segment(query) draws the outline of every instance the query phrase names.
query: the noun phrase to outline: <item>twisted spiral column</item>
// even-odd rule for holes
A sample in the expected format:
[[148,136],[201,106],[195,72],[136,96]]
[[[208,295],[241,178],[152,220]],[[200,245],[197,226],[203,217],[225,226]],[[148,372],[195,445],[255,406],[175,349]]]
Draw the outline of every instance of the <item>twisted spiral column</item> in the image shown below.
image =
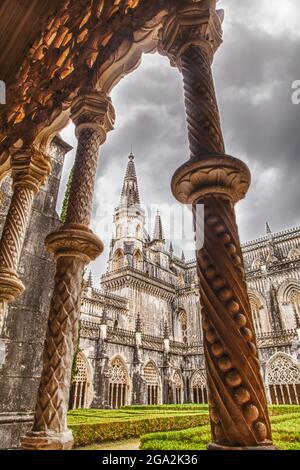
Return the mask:
[[232,200],[220,196],[210,195],[200,200],[204,204],[205,222],[204,248],[197,251],[197,262],[202,310],[202,319],[210,405],[210,414],[213,442],[211,448],[225,447],[244,448],[266,447],[272,444],[271,432],[263,383],[260,373],[260,367],[252,318],[244,274],[242,256]]
[[80,304],[84,266],[101,254],[103,250],[103,244],[89,228],[92,210],[93,196],[99,149],[100,145],[105,141],[107,132],[113,128],[114,113],[110,100],[105,94],[93,92],[79,97],[74,103],[72,109],[72,118],[76,125],[76,133],[78,137],[78,145],[66,219],[66,222],[59,231],[49,235],[46,240],[47,247],[57,260],[54,290],[51,303],[43,357],[43,368],[41,382],[39,388],[33,429],[21,440],[23,449],[57,449],[66,450],[72,448],[73,442],[72,433],[67,427],[67,416],[72,366],[75,347],[77,343],[80,312]]
[[206,51],[196,46],[191,45],[181,56],[181,66],[184,86],[185,106],[187,114],[188,135],[189,139],[191,158],[196,158],[202,155],[206,155],[210,153],[224,153],[225,149],[215,91],[214,83],[211,68],[211,60]]
[[[193,206],[195,228],[197,245],[196,252],[202,310],[204,345],[208,383],[212,440],[209,449],[273,449],[265,393],[259,365],[256,342],[246,284],[240,243],[235,218],[234,205],[245,196],[250,184],[250,172],[244,163],[225,154],[225,148],[211,67],[214,54],[222,41],[222,13],[215,10],[216,0],[208,0],[204,2],[188,2],[171,12],[165,21],[161,34],[159,50],[170,58],[171,64],[175,65],[182,71],[188,132],[191,158],[175,172],[172,181],[172,192],[179,201]],[[198,204],[204,204],[204,228],[198,216]],[[205,242],[202,249],[199,245],[201,239]]]
[[49,157],[33,147],[14,156],[12,163],[13,193],[3,230],[0,245],[0,334],[3,329],[7,312],[8,303],[11,302],[21,295],[25,288],[18,276],[17,271],[22,249],[34,199],[40,188],[44,183],[50,172],[51,167]]

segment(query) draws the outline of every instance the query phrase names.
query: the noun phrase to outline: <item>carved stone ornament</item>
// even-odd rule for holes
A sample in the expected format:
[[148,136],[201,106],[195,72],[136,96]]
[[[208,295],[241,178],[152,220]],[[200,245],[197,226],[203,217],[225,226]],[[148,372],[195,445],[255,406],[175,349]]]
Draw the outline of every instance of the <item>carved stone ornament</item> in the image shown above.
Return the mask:
[[12,158],[12,170],[13,186],[14,190],[3,230],[0,246],[0,299],[10,302],[14,300],[25,290],[22,282],[17,275],[17,270],[22,248],[34,198],[39,189],[45,182],[51,170],[50,158],[32,146],[26,151],[15,154]]
[[234,204],[244,198],[249,188],[251,176],[248,167],[241,161],[233,157],[228,156],[224,155],[211,155],[205,159],[191,159],[176,171],[172,180],[172,192],[176,199],[185,204],[194,204],[200,201],[209,195],[218,195],[228,197]]
[[224,10],[215,11],[216,0],[207,0],[202,2],[190,2],[186,5],[181,6],[168,16],[160,33],[159,52],[163,55],[167,55],[172,66],[176,66],[182,69],[182,56],[187,49],[191,46],[197,46],[204,50],[212,62],[214,54],[222,43],[222,22],[224,18]]

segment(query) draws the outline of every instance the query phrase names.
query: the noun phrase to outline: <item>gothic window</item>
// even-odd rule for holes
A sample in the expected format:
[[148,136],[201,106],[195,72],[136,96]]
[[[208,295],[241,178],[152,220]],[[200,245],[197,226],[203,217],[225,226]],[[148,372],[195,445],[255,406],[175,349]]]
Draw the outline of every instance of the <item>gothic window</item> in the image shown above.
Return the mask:
[[141,227],[139,224],[136,228],[136,237],[137,239],[141,239],[142,238],[141,235]]
[[263,332],[262,323],[261,325],[260,311],[262,306],[258,298],[254,295],[249,295],[250,303],[252,314],[255,331],[258,335],[262,333]]
[[121,238],[122,230],[121,224],[119,224],[116,229],[116,236],[117,238]]
[[285,325],[287,329],[300,328],[300,285],[299,281],[290,279],[282,284],[279,290],[278,294],[282,307],[284,313],[285,321]]
[[119,358],[114,358],[109,367],[109,373],[108,371],[109,379],[109,403],[112,409],[117,409],[126,405],[128,400],[129,386],[129,380],[128,376],[127,369],[123,361]]
[[181,339],[184,344],[187,344],[188,342],[188,330],[187,313],[183,310],[181,310],[179,314],[179,319],[180,329]]
[[204,370],[198,370],[196,371],[195,371],[192,377],[191,383],[191,387],[193,402],[199,404],[208,403],[207,385],[206,374]]
[[159,404],[159,378],[157,370],[155,366],[152,362],[149,362],[144,368],[144,374],[146,382],[147,390],[147,404],[150,405],[155,405]]
[[76,409],[87,408],[89,404],[88,403],[89,390],[91,386],[88,369],[87,365],[82,353],[77,354],[76,369],[76,374],[72,382],[71,386],[69,404],[69,409]]
[[123,268],[124,266],[124,255],[123,251],[119,249],[119,251],[118,249],[114,255],[113,260],[113,270],[115,271]]
[[295,322],[296,328],[300,328],[300,288],[299,290],[295,289],[294,288],[290,295],[290,302],[292,306],[295,319]]
[[183,383],[181,374],[179,371],[175,371],[173,378],[174,383],[175,387],[175,403],[178,404],[182,404],[183,400]]
[[269,361],[266,372],[267,376],[267,383],[272,403],[275,404],[300,404],[300,365],[295,363],[292,358],[284,354],[279,354]]
[[134,252],[133,259],[133,265],[134,269],[138,270],[142,270],[143,264],[143,260],[141,252],[138,250]]
[[300,250],[297,248],[292,248],[289,253],[288,255],[288,259],[293,260],[300,258]]

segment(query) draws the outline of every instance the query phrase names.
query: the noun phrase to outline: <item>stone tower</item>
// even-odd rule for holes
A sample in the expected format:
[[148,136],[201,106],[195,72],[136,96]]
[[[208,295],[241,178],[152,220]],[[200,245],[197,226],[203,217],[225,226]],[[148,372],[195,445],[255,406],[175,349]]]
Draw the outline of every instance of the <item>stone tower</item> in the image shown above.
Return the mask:
[[120,198],[120,202],[114,213],[115,236],[112,241],[109,262],[109,271],[116,270],[122,267],[128,266],[132,268],[140,269],[143,264],[143,242],[145,227],[145,214],[140,205],[140,199],[133,153],[130,153]]

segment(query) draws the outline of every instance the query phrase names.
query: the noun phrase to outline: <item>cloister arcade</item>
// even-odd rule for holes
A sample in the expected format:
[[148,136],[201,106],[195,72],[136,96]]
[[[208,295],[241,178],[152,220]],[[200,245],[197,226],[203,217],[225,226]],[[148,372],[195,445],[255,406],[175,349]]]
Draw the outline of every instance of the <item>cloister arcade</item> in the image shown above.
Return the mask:
[[[8,305],[26,289],[18,275],[18,265],[34,198],[51,173],[48,149],[53,137],[72,120],[75,125],[78,144],[66,220],[61,228],[46,238],[46,245],[56,262],[56,272],[43,357],[43,370],[37,399],[33,429],[22,438],[23,449],[70,449],[73,444],[72,434],[66,424],[74,349],[78,333],[79,311],[83,271],[86,265],[103,252],[103,243],[90,229],[94,187],[99,151],[114,126],[115,112],[109,95],[120,80],[138,67],[143,53],[157,52],[169,58],[171,64],[182,74],[190,151],[187,161],[175,173],[171,183],[173,195],[181,203],[194,205],[205,204],[205,248],[196,251],[202,310],[212,437],[209,449],[273,448],[265,394],[259,363],[234,207],[246,194],[250,184],[250,171],[243,162],[226,154],[211,67],[214,55],[222,42],[222,24],[224,12],[216,7],[216,0],[164,0],[153,2],[142,0],[62,0],[33,44],[8,92],[8,102],[0,116],[0,180],[10,171],[13,181],[13,195],[0,242],[0,326],[5,325]],[[114,408],[128,401],[128,378],[121,358],[114,358],[110,368],[111,381],[110,402]],[[178,404],[183,401],[183,380],[177,371],[173,377]],[[198,223],[194,209],[194,225],[196,232],[202,230]]]

